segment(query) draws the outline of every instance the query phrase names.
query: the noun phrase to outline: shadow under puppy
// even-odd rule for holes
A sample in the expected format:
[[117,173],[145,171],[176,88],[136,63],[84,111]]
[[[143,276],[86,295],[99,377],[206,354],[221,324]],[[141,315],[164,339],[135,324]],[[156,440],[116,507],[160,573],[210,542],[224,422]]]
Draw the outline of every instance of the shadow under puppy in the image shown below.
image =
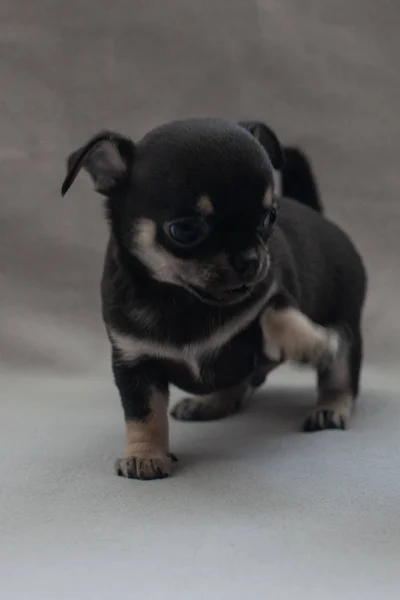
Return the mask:
[[[168,476],[174,458],[169,449],[167,408],[170,383],[194,395],[173,407],[172,415],[181,420],[201,420],[221,418],[236,411],[247,393],[262,383],[269,371],[286,360],[312,365],[318,373],[318,403],[303,425],[306,431],[347,427],[359,388],[362,347],[360,324],[366,289],[366,276],[361,259],[349,238],[323,215],[313,175],[307,160],[299,150],[287,148],[285,164],[283,150],[276,136],[266,125],[256,122],[237,123],[218,119],[198,119],[172,122],[154,129],[136,144],[118,133],[101,132],[68,158],[68,173],[61,189],[64,196],[82,167],[88,171],[98,192],[106,197],[106,209],[111,231],[102,280],[103,315],[112,350],[112,369],[122,402],[126,424],[126,455],[115,464],[119,475],[143,480]],[[273,169],[282,171],[282,190],[297,199],[278,198],[274,191]]]

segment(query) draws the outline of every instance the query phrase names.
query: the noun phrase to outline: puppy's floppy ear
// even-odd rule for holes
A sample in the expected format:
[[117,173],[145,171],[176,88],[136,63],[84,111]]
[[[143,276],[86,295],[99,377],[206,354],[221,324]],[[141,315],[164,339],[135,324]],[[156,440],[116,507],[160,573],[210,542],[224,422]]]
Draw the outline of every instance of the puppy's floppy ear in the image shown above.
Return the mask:
[[251,133],[260,143],[263,146],[267,153],[275,170],[281,170],[285,161],[283,149],[276,135],[268,126],[261,122],[255,121],[242,121],[238,124]]
[[71,154],[67,161],[67,174],[62,185],[61,191],[64,196],[76,178],[81,168],[84,168],[90,175],[94,183],[96,191],[106,196],[113,188],[124,180],[128,175],[133,160],[135,148],[134,143],[129,139],[119,134],[108,131],[102,131],[92,138],[83,146]]

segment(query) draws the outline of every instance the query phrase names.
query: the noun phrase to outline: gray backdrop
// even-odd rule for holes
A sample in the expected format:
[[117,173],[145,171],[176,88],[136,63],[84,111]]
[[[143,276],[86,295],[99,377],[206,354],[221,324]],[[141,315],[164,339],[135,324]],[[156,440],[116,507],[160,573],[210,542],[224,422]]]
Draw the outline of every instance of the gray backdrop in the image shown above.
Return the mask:
[[[384,0],[154,0],[35,0],[2,0],[0,7],[0,245],[1,308],[0,353],[3,385],[1,451],[6,460],[3,490],[15,520],[5,518],[9,536],[4,562],[11,570],[11,546],[19,558],[26,539],[19,529],[21,514],[44,520],[24,504],[25,493],[42,477],[43,487],[33,495],[40,506],[47,494],[59,501],[64,492],[47,491],[56,466],[50,461],[60,435],[65,435],[64,469],[84,475],[86,455],[92,456],[91,471],[108,477],[113,452],[118,453],[123,446],[122,421],[115,392],[109,383],[108,347],[100,318],[98,286],[106,237],[100,198],[93,193],[88,178],[81,176],[66,198],[60,199],[60,189],[67,154],[100,129],[110,127],[136,138],[153,126],[172,118],[208,115],[266,120],[286,143],[301,144],[313,160],[328,213],[352,235],[366,260],[370,279],[370,294],[365,318],[366,352],[370,369],[397,369],[400,332],[397,308],[400,279],[398,271],[399,228],[398,163],[400,88],[398,70],[400,5]],[[96,407],[106,439],[91,425],[90,402]],[[80,431],[81,449],[69,463],[67,449],[78,442],[71,430]],[[109,489],[129,496],[127,489],[109,473]],[[25,598],[17,574],[8,598]],[[55,535],[42,542],[42,551],[59,546]],[[191,449],[189,428],[178,438]],[[15,473],[23,467],[25,486],[15,481]],[[29,562],[35,551],[30,545],[24,560]],[[400,421],[394,405],[389,421]],[[371,427],[377,404],[371,400]],[[194,589],[177,597],[197,597]],[[174,486],[182,485],[183,475],[172,480]],[[81,488],[78,480],[74,494],[78,499]],[[55,515],[50,533],[58,530]],[[85,501],[89,506],[93,496],[89,493]],[[67,502],[63,519],[70,513]],[[204,434],[196,433],[198,445]],[[94,445],[85,444],[91,435]],[[207,502],[216,501],[211,492]],[[82,427],[82,410],[87,420]]]
[[171,118],[204,115],[259,118],[269,122],[285,142],[300,143],[312,157],[329,214],[353,235],[368,264],[371,289],[366,324],[368,358],[374,361],[397,364],[396,350],[399,346],[400,323],[397,319],[399,206],[397,195],[400,86],[398,82],[398,26],[400,11],[393,3],[355,0],[275,1],[223,0],[201,3],[193,0],[153,1],[38,1],[31,5],[23,0],[3,0],[1,7],[1,48],[0,179],[2,184],[1,231],[2,317],[0,335],[0,351],[3,365],[15,368],[41,368],[73,371],[96,367],[104,338],[98,315],[98,280],[105,240],[100,199],[93,194],[88,180],[82,178],[63,201],[58,191],[64,172],[66,155],[102,127],[109,127],[137,137],[153,126]]

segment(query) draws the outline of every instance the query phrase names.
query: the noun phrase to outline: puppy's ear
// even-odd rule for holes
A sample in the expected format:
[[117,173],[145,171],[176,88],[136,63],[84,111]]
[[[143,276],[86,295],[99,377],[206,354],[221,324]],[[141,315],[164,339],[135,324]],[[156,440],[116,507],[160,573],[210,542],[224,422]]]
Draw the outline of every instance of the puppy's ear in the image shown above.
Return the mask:
[[263,146],[267,153],[275,170],[281,170],[285,161],[283,149],[276,135],[268,126],[261,122],[255,121],[243,121],[238,124],[251,133],[260,143]]
[[81,168],[84,168],[90,175],[93,181],[96,191],[101,194],[106,195],[116,186],[128,177],[129,170],[132,164],[134,155],[135,147],[131,140],[116,133],[107,131],[102,131],[88,141],[85,145],[74,152],[70,155],[67,161],[67,174],[62,185],[61,191],[64,196],[76,178]]

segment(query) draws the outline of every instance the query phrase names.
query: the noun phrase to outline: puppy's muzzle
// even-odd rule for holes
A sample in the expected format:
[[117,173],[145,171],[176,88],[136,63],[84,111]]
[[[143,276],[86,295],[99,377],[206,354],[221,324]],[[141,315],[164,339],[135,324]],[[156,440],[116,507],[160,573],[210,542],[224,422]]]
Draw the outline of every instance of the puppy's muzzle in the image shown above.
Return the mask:
[[245,285],[254,281],[256,278],[261,267],[259,258],[251,257],[253,258],[239,257],[232,258],[232,265],[234,269],[241,281]]
[[218,287],[216,288],[202,288],[190,285],[188,287],[189,291],[205,303],[209,304],[226,306],[239,303],[249,297],[255,286],[243,285],[235,287],[225,288]]
[[227,305],[236,304],[244,300],[251,295],[256,285],[262,281],[266,276],[268,269],[268,261],[255,258],[238,257],[231,261],[232,269],[219,274],[211,281],[203,287],[191,286],[190,291],[196,295],[204,302],[212,304]]

